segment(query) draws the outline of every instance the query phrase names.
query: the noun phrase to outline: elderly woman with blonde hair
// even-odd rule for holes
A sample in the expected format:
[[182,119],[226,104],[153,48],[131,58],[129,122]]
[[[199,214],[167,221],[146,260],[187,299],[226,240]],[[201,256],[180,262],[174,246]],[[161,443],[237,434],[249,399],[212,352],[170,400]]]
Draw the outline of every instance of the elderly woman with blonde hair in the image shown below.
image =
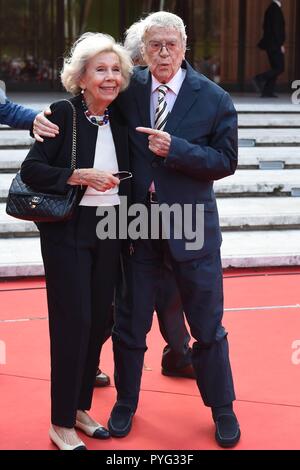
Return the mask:
[[86,412],[91,406],[95,376],[104,331],[112,300],[117,274],[120,249],[120,240],[115,237],[105,238],[96,234],[96,228],[100,220],[95,213],[99,206],[118,209],[121,195],[129,195],[129,181],[120,181],[120,172],[129,168],[127,127],[112,103],[121,91],[128,86],[132,70],[132,63],[128,53],[109,36],[98,33],[85,33],[74,45],[70,55],[65,61],[61,77],[64,88],[74,96],[70,101],[75,107],[77,118],[77,169],[71,170],[72,126],[73,109],[67,101],[56,102],[51,107],[51,121],[61,129],[57,138],[35,143],[22,165],[21,176],[24,182],[40,191],[64,193],[70,186],[79,186],[77,207],[71,221],[39,224],[41,247],[45,270],[49,317],[51,352],[51,423],[49,436],[60,450],[87,450],[76,432],[76,428],[89,436],[101,439],[109,438],[109,432]]

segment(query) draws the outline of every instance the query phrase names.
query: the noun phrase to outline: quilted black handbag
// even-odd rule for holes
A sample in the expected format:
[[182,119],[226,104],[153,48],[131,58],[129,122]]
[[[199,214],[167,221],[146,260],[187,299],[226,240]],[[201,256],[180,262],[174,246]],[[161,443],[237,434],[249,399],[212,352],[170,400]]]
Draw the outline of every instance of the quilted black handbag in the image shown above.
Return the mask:
[[[50,194],[39,192],[28,186],[22,180],[19,171],[11,183],[7,200],[6,209],[7,214],[16,218],[24,220],[28,220],[36,222],[57,222],[71,219],[77,204],[78,186],[71,186],[69,190],[64,194]],[[69,100],[65,100],[70,104],[73,110],[73,124],[72,147],[71,169],[76,169],[76,111],[74,106]]]

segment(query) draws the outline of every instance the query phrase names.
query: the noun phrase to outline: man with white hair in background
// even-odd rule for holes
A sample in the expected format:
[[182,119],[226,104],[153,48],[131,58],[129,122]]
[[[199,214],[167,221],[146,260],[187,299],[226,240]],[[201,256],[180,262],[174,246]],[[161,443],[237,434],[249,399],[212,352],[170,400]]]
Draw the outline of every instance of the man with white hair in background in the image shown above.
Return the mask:
[[141,66],[146,65],[143,58],[141,51],[142,39],[141,37],[143,28],[143,20],[139,20],[141,21],[136,22],[129,27],[125,33],[124,46],[129,53],[133,62],[137,66]]
[[[189,378],[195,378],[195,373],[192,366],[191,351],[189,344],[191,338],[186,327],[182,304],[174,275],[171,267],[168,263],[164,263],[161,278],[161,284],[157,294],[155,308],[159,324],[160,331],[167,344],[164,348],[162,359],[162,374],[167,376]],[[143,19],[133,24],[126,32],[124,46],[130,54],[135,65],[146,66],[141,51],[143,27]],[[123,303],[123,309],[125,305],[126,298],[120,299]],[[125,292],[123,288],[118,292]]]

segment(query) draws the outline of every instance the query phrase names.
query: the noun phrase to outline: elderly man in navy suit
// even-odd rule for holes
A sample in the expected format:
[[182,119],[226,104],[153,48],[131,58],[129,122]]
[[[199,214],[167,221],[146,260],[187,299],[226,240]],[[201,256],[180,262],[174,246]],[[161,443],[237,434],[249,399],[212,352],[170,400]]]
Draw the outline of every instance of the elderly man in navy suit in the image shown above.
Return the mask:
[[112,436],[125,437],[130,431],[138,403],[147,334],[151,328],[154,305],[163,263],[167,259],[173,268],[191,333],[195,340],[192,357],[198,385],[204,404],[211,408],[216,428],[215,438],[221,447],[233,447],[239,441],[240,435],[239,423],[233,410],[235,396],[228,350],[227,333],[222,324],[223,306],[222,266],[220,256],[221,236],[213,185],[214,181],[233,174],[237,166],[237,115],[229,95],[222,89],[194,70],[185,59],[186,43],[187,39],[183,22],[178,16],[165,12],[158,12],[148,16],[143,22],[142,51],[147,67],[137,67],[130,88],[118,98],[119,108],[129,122],[132,163],[134,203],[144,203],[150,211],[155,204],[189,206],[192,211],[191,225],[194,231],[198,206],[204,206],[204,243],[202,247],[187,248],[187,237],[177,238],[175,225],[171,223],[169,236],[166,240],[161,232],[159,239],[141,238],[133,242],[123,260],[128,289],[125,298],[117,297],[115,325],[113,332],[117,401],[113,408],[108,425]]

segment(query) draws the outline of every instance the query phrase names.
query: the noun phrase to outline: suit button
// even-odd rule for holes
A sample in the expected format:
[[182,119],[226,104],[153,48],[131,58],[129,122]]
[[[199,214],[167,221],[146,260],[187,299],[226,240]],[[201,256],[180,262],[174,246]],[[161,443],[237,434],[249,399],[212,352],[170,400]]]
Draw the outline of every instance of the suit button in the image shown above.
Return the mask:
[[153,163],[152,161],[152,167],[154,168],[158,168],[159,167],[159,163],[154,161]]

